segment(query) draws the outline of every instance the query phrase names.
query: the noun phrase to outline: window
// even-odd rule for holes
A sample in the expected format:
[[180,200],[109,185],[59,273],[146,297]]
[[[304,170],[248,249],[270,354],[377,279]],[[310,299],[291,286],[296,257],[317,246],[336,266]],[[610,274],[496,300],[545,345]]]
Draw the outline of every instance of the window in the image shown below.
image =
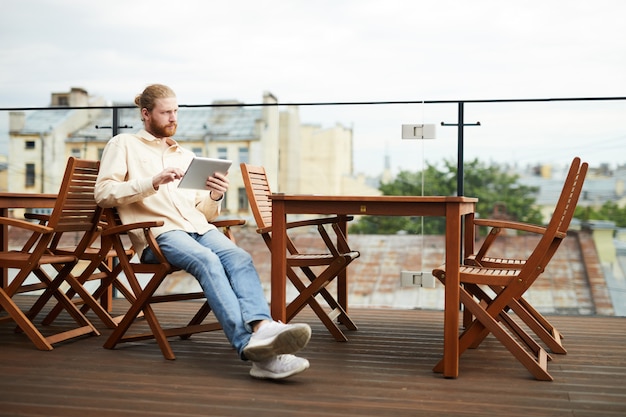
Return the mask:
[[239,162],[242,163],[249,163],[249,149],[246,147],[240,147],[238,151],[239,155]]
[[225,147],[219,147],[217,150],[217,158],[222,159],[228,159],[228,155],[227,148]]
[[222,213],[224,214],[228,214],[227,203],[229,192],[226,192],[223,196],[222,200],[221,200],[220,204],[222,208]]
[[202,148],[200,147],[196,147],[192,148],[192,152],[196,155],[194,156],[202,156]]
[[245,187],[240,187],[242,188],[238,188],[238,210],[241,211],[245,211],[247,212],[249,208],[249,204],[247,196]]
[[75,157],[76,158],[81,158],[81,148],[72,148],[71,151],[71,156]]
[[32,150],[36,148],[36,144],[35,141],[33,141],[27,140],[29,141],[25,141],[25,149],[28,150]]
[[101,160],[102,159],[102,155],[104,150],[104,148],[98,148],[98,160]]
[[33,187],[35,184],[35,164],[33,163],[27,163],[25,169],[25,187]]

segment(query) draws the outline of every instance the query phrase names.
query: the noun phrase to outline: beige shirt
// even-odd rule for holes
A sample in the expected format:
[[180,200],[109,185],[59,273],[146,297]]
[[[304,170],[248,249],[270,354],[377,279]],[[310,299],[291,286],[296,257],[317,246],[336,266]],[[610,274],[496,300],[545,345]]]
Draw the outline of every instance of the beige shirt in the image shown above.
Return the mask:
[[[164,150],[160,141],[145,130],[141,130],[135,134],[120,134],[112,138],[106,146],[103,153],[95,190],[95,199],[101,207],[117,207],[121,219],[124,224],[146,221],[163,220],[164,226],[152,229],[155,236],[170,230],[181,230],[203,234],[215,227],[210,222],[220,214],[221,201],[210,199],[210,191],[182,189],[178,188],[179,180],[160,186],[158,190],[153,189],[152,177],[168,167],[178,167],[185,171],[194,155],[191,151],[182,148],[173,140],[169,139],[173,144]],[[141,231],[136,231],[130,234],[131,240],[140,257],[147,244]]]

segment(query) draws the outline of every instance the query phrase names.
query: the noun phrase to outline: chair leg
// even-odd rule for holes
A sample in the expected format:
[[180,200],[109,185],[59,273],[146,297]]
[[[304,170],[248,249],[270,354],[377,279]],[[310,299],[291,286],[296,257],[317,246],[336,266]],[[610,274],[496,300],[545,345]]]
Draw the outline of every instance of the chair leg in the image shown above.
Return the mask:
[[[561,344],[556,342],[553,336],[546,331],[534,318],[534,317],[513,299],[508,307],[498,316],[498,320],[502,321],[513,332],[532,350],[536,351],[536,343],[513,319],[506,311],[513,310],[520,318],[550,349],[553,353],[567,353]],[[493,300],[480,286],[473,284],[465,284],[465,289],[473,296],[488,306]],[[477,348],[485,337],[490,333],[486,329],[482,332],[481,337],[476,337],[474,344],[469,348]],[[496,293],[499,288],[492,288]],[[470,327],[466,323],[465,328]],[[548,354],[548,360],[552,359]]]
[[[77,278],[70,274],[68,274],[64,280],[72,287],[65,293],[68,298],[74,302],[73,297],[78,294],[80,302],[84,304],[80,310],[83,315],[89,309],[93,310],[105,326],[109,328],[114,328],[118,325],[103,305],[99,303],[97,299],[86,291],[83,285],[86,281],[82,276]],[[50,325],[63,309],[60,303],[57,303],[53,309],[48,314],[42,322],[45,325]],[[86,272],[90,275],[94,271]]]
[[[114,318],[110,314],[110,303],[100,301],[98,300],[108,298],[112,284],[117,280],[117,277],[121,269],[114,270],[109,257],[106,261],[100,258],[91,260],[87,268],[83,270],[80,276],[74,277],[71,273],[67,275],[67,280],[71,287],[66,293],[67,296],[78,304],[82,304],[80,311],[85,315],[90,308],[100,319],[105,326],[109,328],[115,328],[121,317]],[[62,310],[62,306],[57,303],[43,320],[42,324],[47,325],[51,324]],[[84,288],[84,283],[94,280],[100,280],[100,285],[94,294],[89,294]],[[78,298],[74,300],[74,298],[78,293]],[[97,268],[101,271],[96,274]],[[98,276],[94,279],[95,274]],[[97,263],[96,259],[100,259]]]
[[548,323],[549,327],[544,326],[527,307],[533,308],[529,305],[525,307],[520,303],[521,300],[511,303],[511,308],[522,320],[545,344],[550,350],[552,352],[556,354],[566,354],[567,351],[562,344],[562,337],[558,331],[558,330]]
[[[335,277],[340,270],[345,268],[344,264],[330,267],[317,277],[307,266],[300,268],[311,282],[307,287],[293,269],[288,269],[288,278],[300,293],[287,307],[287,321],[289,321],[307,305],[311,307],[333,336],[335,340],[343,342],[348,340],[344,333],[340,330],[335,321],[336,318],[350,330],[357,330],[357,327],[345,311],[325,288],[331,281],[330,277]],[[319,294],[323,296],[332,310],[332,313],[327,313],[314,297]]]
[[[175,356],[164,332],[154,312],[149,304],[150,299],[167,274],[163,272],[160,276],[156,276],[151,279],[146,286],[138,295],[136,299],[118,325],[113,331],[103,346],[108,349],[113,349],[118,343],[133,340],[137,340],[154,338],[159,346],[164,357],[169,360],[174,360]],[[125,336],[126,332],[128,331],[135,320],[139,316],[142,311],[147,322],[153,334],[146,334],[135,336]],[[137,281],[133,287],[139,289],[139,285]]]
[[22,311],[5,292],[2,287],[0,289],[0,304],[4,310],[8,313],[11,318],[17,325],[27,336],[39,350],[53,350],[52,346],[26,316]]
[[337,300],[335,300],[329,292],[324,288],[322,288],[319,293],[329,305],[332,310],[335,314],[337,321],[348,329],[354,331],[358,330],[357,326]]
[[[553,380],[552,376],[548,373],[547,368],[548,356],[545,350],[537,345],[538,349],[535,357],[531,356],[526,349],[525,349],[507,333],[489,313],[474,302],[472,311],[478,320],[474,322],[488,328],[493,335],[520,361],[535,378],[539,380]],[[472,302],[470,295],[462,291],[461,296],[463,303]],[[469,335],[465,337],[471,338]]]
[[[333,295],[323,286],[319,289],[318,294],[321,295],[328,304],[337,320],[337,322],[343,325],[350,330],[355,331],[359,329],[349,316],[340,302],[332,296]],[[311,269],[307,267],[302,267],[301,269],[308,278],[310,282],[314,282],[317,278]],[[294,279],[298,282],[301,282],[296,274]],[[301,292],[305,287],[303,286],[302,288],[297,288]],[[339,275],[338,273],[336,279],[339,280],[340,273]]]
[[465,328],[469,327],[469,326],[473,320],[473,316],[472,315],[467,308],[464,308],[463,311],[463,327]]
[[[566,354],[567,352],[563,346],[561,341],[562,337],[556,328],[550,323],[521,296],[518,300],[512,299],[508,306],[522,321],[544,342],[551,352],[558,354]],[[471,293],[479,298],[490,300],[492,299],[477,286],[471,291]],[[492,290],[497,293],[502,290],[498,287],[491,286]]]
[[[492,303],[487,309],[482,308],[480,304],[476,302],[471,294],[462,287],[460,289],[461,302],[471,310],[472,314],[476,317],[471,326],[462,333],[459,339],[459,355],[475,343],[475,338],[480,337],[485,328],[492,333],[517,359],[537,380],[553,380],[552,376],[548,373],[547,368],[548,356],[545,350],[539,346],[539,350],[534,357],[504,330],[498,322],[493,316],[499,313]],[[434,367],[433,371],[438,372],[443,372],[443,359]]]
[[128,302],[132,304],[136,299],[134,292],[121,282],[118,278],[123,271],[123,267],[122,263],[118,263],[118,264],[114,266],[110,265],[112,267],[107,272],[110,278],[110,282],[106,281],[100,285],[100,286],[94,293],[94,298],[98,298],[102,297],[109,288],[114,287],[119,291]]
[[317,301],[314,297],[310,297],[304,302],[300,304],[291,303],[287,306],[286,313],[288,323],[305,305],[309,305],[328,330],[338,342],[347,342],[348,339],[332,318]]
[[[510,315],[503,311],[498,317],[499,321],[507,327],[521,342],[536,355],[538,355],[542,348],[527,332],[523,330],[520,326]],[[548,362],[552,360],[552,357],[546,353]]]
[[[97,296],[94,295],[94,298],[98,299],[100,303],[107,312],[111,313],[113,308],[112,304],[113,302],[113,281],[117,281],[117,275],[116,278],[111,281],[108,286],[104,287],[103,291]],[[114,264],[115,256],[107,256],[106,260],[101,261],[100,266],[98,267],[105,278],[110,276],[111,271],[114,269]],[[115,322],[119,321],[114,318]]]
[[[83,315],[69,298],[59,288],[63,281],[63,274],[59,274],[54,280],[50,280],[46,273],[40,269],[36,269],[32,271],[40,280],[46,286],[44,291],[27,312],[17,311],[14,302],[6,303],[8,308],[16,315],[12,316],[18,325],[18,331],[24,331],[37,347],[43,350],[51,350],[51,345],[70,339],[85,335],[92,335],[99,336],[100,333],[87,318]],[[36,329],[32,323],[34,319],[53,296],[63,308],[74,320],[79,327],[64,331],[59,332],[45,337]],[[73,265],[67,265],[61,272],[68,273],[73,267]],[[45,343],[42,344],[40,337],[45,338]]]
[[[106,299],[110,300],[112,293],[113,288],[117,289],[127,301],[131,304],[136,300],[134,293],[125,285],[121,282],[118,278],[121,273],[122,269],[120,264],[114,267],[111,263],[107,262],[100,265],[101,272],[104,276],[100,280],[100,284],[97,289],[93,292],[92,296],[94,300],[101,300]],[[103,320],[104,324],[111,328],[115,328],[124,316],[123,314],[115,317],[111,317],[111,321],[106,322]],[[109,303],[101,302],[99,303],[102,307],[110,316],[111,310],[110,301]],[[81,307],[81,312],[86,313],[91,308],[88,302]],[[140,317],[143,317],[143,313],[140,313]]]
[[[519,326],[515,320],[508,314],[509,306],[502,310],[496,319],[506,326],[509,330],[535,354],[539,354],[540,347],[534,339]],[[490,304],[494,301],[479,285],[473,284],[465,284],[464,288],[471,296],[476,297],[479,301],[481,306],[486,310]],[[489,334],[490,333],[489,329],[484,328],[480,335],[475,337],[470,349],[476,349]],[[491,287],[496,293],[500,289]],[[511,300],[511,304],[516,305],[515,300]],[[551,356],[547,355],[548,360],[552,360]],[[520,317],[525,322],[524,317]]]
[[[482,303],[483,307],[486,308],[492,300],[483,290],[479,285],[466,283],[463,285],[466,291],[478,300],[478,302]],[[465,305],[464,310],[463,318],[464,322],[464,328],[467,329],[472,325],[472,323],[475,319],[469,308]],[[468,347],[475,350],[489,334],[489,329],[484,328],[480,335],[475,337],[474,343]]]
[[[212,310],[211,306],[208,303],[206,300],[198,311],[185,327],[199,326]],[[184,340],[189,339],[194,332],[189,332],[191,333],[181,334],[179,337]],[[221,324],[220,326],[218,322],[215,326],[214,330],[218,330],[221,329]]]
[[558,331],[552,324],[529,303],[521,296],[518,301],[520,305],[532,315],[536,321],[540,323],[540,325],[550,333],[557,334],[560,336],[560,339],[563,339],[563,334]]
[[[65,279],[74,267],[73,263],[63,267],[52,281],[42,269],[36,269],[32,271],[42,282],[46,283],[46,288],[26,314],[31,321],[36,317],[51,298],[53,296],[61,306],[81,327],[82,334],[93,334],[99,337],[100,333],[87,318],[65,294],[60,288],[61,284],[66,281]],[[66,339],[58,339],[60,341]]]

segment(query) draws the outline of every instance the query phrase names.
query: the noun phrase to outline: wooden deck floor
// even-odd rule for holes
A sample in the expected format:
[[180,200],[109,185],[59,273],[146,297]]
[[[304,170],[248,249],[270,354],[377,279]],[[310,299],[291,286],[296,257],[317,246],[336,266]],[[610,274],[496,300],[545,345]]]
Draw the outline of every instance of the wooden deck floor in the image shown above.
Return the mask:
[[[548,367],[555,380],[551,382],[536,381],[494,338],[490,338],[479,348],[462,355],[459,379],[446,379],[430,370],[441,356],[443,319],[442,311],[374,309],[353,309],[352,315],[359,326],[359,331],[349,333],[349,343],[336,343],[308,310],[297,318],[313,326],[313,339],[301,355],[311,360],[311,369],[288,380],[276,382],[254,380],[248,376],[249,365],[239,360],[221,332],[197,335],[186,341],[173,341],[176,361],[164,360],[155,342],[147,341],[107,350],[101,347],[110,331],[105,329],[101,337],[90,337],[60,345],[51,352],[37,351],[24,335],[15,334],[10,324],[0,324],[0,416],[100,416],[310,416],[488,416],[626,416],[626,319],[613,317],[557,316],[551,319],[565,335],[566,355],[556,355]],[[190,310],[190,302],[157,309],[172,319]]]

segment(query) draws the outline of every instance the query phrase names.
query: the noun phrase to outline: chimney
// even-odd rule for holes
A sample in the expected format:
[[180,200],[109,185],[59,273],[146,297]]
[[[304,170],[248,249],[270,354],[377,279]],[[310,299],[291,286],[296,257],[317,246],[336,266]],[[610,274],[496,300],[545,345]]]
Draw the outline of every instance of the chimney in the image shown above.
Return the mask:
[[25,112],[9,112],[9,131],[10,133],[21,131],[25,126]]
[[84,107],[88,106],[88,102],[89,98],[88,94],[86,90],[81,88],[72,87],[70,93],[51,93],[51,107]]
[[86,90],[81,88],[72,87],[70,94],[70,106],[83,107],[88,106],[89,102],[89,98],[88,94]]

